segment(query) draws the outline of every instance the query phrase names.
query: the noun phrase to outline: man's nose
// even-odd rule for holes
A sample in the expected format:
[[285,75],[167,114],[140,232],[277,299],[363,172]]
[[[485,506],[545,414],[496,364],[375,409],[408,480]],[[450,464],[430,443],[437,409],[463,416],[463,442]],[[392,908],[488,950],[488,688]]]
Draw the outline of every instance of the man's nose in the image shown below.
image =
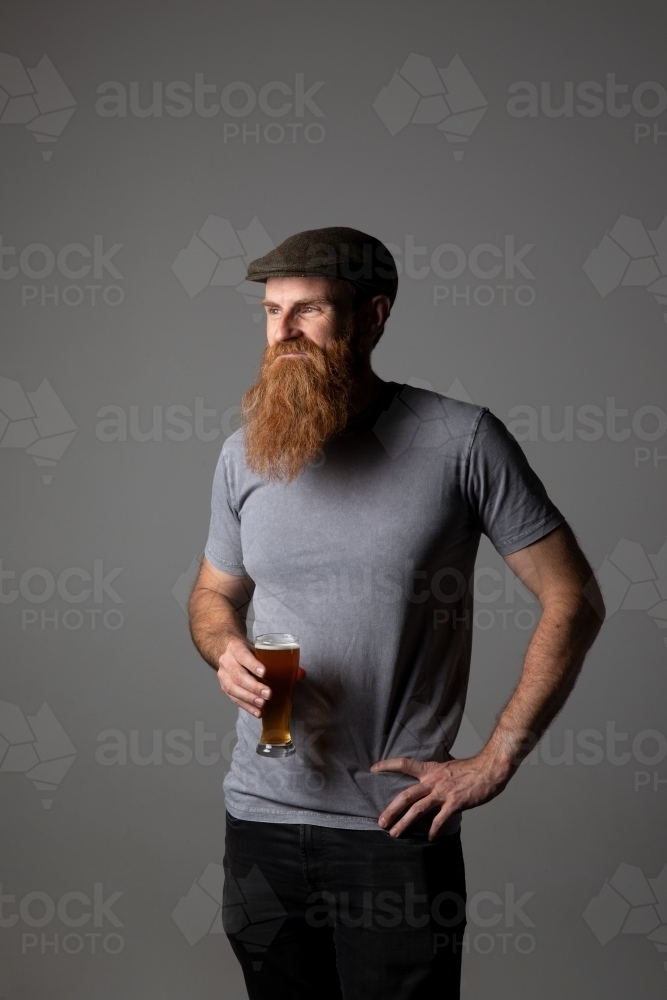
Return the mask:
[[274,337],[276,341],[285,341],[298,338],[302,336],[302,332],[298,328],[295,318],[286,311],[280,318],[278,323],[274,329]]

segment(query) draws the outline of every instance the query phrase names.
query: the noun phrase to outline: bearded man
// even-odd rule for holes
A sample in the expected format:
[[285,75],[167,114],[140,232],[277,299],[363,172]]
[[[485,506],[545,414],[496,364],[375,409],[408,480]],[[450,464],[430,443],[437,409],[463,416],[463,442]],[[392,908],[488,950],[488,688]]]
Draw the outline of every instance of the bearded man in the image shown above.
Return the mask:
[[[248,280],[266,282],[267,340],[259,380],[242,398],[243,427],[225,441],[215,475],[210,529],[202,567],[190,600],[191,634],[200,653],[217,672],[222,691],[239,707],[236,746],[224,786],[227,810],[223,926],[243,969],[250,1000],[314,997],[324,1000],[458,998],[466,897],[460,834],[461,813],[498,796],[565,702],[601,623],[604,608],[591,570],[574,537],[512,436],[488,409],[378,378],[369,361],[389,316],[399,282],[393,257],[379,240],[353,229],[333,228],[298,233],[248,267]],[[474,563],[482,531],[541,603],[542,614],[526,653],[521,678],[484,748],[470,759],[453,759],[450,752],[463,714],[471,655]],[[278,760],[257,756],[263,706],[272,695],[244,624],[250,598],[255,612],[254,633],[285,632],[299,636],[304,671],[293,695],[292,729],[296,753]]]

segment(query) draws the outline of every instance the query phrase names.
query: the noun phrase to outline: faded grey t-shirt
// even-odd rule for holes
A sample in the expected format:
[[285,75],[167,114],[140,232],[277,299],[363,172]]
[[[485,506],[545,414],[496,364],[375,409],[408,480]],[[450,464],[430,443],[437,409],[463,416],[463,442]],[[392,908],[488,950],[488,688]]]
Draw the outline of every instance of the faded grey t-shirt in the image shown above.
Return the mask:
[[[402,755],[423,760],[447,760],[463,715],[471,657],[474,563],[482,531],[503,556],[537,541],[565,520],[549,499],[515,439],[488,409],[407,385],[387,382],[379,398],[324,447],[322,454],[289,484],[267,482],[247,469],[241,429],[226,440],[215,472],[206,559],[225,573],[250,576],[255,583],[253,636],[273,631],[297,634],[307,677],[296,685],[292,721],[293,756],[266,760],[255,753],[262,721],[239,709],[233,761],[223,784],[228,812],[240,819],[377,830],[377,817],[395,796],[417,780],[400,772],[369,773],[372,763]],[[442,834],[453,832],[461,825],[459,812],[451,818]]]

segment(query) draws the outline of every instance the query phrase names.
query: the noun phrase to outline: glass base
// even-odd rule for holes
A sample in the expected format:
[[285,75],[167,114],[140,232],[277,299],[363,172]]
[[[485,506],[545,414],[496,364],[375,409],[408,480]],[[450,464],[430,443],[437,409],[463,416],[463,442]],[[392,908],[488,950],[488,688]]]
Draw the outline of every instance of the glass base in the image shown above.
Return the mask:
[[289,743],[275,744],[265,743],[259,742],[256,748],[256,753],[264,757],[279,758],[285,757],[295,753],[296,748],[290,739]]

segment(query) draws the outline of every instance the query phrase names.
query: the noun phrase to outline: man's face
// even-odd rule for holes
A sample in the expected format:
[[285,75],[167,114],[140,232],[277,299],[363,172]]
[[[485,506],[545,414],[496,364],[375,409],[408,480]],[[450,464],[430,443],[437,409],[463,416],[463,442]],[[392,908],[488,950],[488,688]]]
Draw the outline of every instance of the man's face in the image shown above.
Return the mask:
[[267,346],[264,352],[258,382],[245,393],[242,402],[246,459],[250,468],[268,479],[292,480],[317,456],[326,442],[346,426],[351,388],[367,362],[369,349],[355,314],[350,286],[346,282],[321,278],[273,278],[268,280],[264,304],[267,315]]
[[302,359],[308,357],[302,348],[302,341],[308,340],[326,352],[339,337],[352,318],[352,304],[349,289],[346,282],[314,277],[268,278],[265,298],[263,303],[267,317],[267,340],[270,347],[279,343],[285,345],[280,351],[280,356],[292,357],[296,354]]

